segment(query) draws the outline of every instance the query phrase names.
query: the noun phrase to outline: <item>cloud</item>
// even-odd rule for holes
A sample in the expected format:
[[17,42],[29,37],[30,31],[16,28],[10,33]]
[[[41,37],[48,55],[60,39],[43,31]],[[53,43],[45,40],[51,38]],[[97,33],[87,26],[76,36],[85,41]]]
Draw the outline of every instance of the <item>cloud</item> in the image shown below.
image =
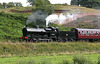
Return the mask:
[[66,4],[70,5],[70,1],[72,0],[48,0],[53,4],[59,4],[68,3]]

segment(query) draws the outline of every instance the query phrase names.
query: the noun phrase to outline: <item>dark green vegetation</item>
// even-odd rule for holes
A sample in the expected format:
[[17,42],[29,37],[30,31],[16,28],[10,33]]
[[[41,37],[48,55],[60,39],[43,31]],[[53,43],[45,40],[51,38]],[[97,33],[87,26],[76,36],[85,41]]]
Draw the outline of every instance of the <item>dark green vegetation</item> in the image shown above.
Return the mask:
[[12,57],[4,58],[0,58],[0,63],[5,64],[100,64],[99,60],[100,61],[99,59],[98,59],[100,55],[100,54],[92,54],[80,55],[82,54],[76,55],[77,54],[73,55],[61,55],[47,56],[38,56],[24,57]]
[[22,15],[21,15],[7,14],[3,12],[0,12],[0,41],[3,40],[10,40],[14,41],[18,40],[21,35],[22,37],[22,30],[21,32],[22,28],[23,26],[24,28],[26,21],[27,18]]
[[83,42],[77,42],[69,43],[71,42],[67,43],[69,42],[65,43],[13,43],[7,42],[9,43],[1,43],[0,46],[0,56],[2,57],[17,56],[30,56],[45,55],[60,55],[69,54],[86,53],[86,54],[91,53],[100,53],[100,44],[98,43],[92,43],[94,44],[90,43],[86,42],[87,43]]
[[82,6],[90,8],[94,8],[99,7],[100,9],[100,0],[71,0],[71,5],[75,5]]
[[11,2],[7,3],[3,2],[4,3],[0,3],[0,9],[2,9],[14,7],[22,7],[22,3],[16,2]]
[[36,7],[36,10],[41,10],[49,14],[49,15],[53,13],[54,10],[50,2],[51,1],[45,0],[34,0],[34,3]]

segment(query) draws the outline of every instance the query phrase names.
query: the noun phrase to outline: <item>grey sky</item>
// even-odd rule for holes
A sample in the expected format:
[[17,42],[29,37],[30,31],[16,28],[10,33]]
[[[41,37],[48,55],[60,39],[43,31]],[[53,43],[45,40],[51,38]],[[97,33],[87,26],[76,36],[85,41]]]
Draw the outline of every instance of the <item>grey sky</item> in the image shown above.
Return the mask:
[[[24,5],[22,6],[29,6],[29,3],[27,3],[27,0],[0,0],[0,3],[7,2],[5,3],[12,2],[20,2]],[[57,4],[62,3],[60,4],[65,3],[70,4],[70,1],[72,0],[49,0],[52,4],[56,4],[57,2]]]

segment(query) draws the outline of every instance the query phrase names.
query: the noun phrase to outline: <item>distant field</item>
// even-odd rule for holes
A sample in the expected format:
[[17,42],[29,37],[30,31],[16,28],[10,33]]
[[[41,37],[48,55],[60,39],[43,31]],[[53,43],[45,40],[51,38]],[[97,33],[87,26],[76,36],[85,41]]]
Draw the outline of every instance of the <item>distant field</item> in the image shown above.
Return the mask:
[[[12,57],[4,58],[0,58],[0,63],[3,64],[35,64],[33,62],[39,63],[44,61],[47,62],[51,62],[49,63],[45,63],[46,64],[50,64],[51,63],[52,64],[60,64],[63,60],[67,60],[72,63],[73,61],[73,55],[61,55],[57,56],[58,55],[54,56],[37,56],[23,57]],[[90,59],[91,60],[96,64],[97,64],[98,60],[98,56],[100,56],[100,54],[87,54],[89,55],[84,55],[85,57]],[[30,63],[26,63],[29,62],[30,61]],[[40,63],[42,64],[44,63],[42,63]]]

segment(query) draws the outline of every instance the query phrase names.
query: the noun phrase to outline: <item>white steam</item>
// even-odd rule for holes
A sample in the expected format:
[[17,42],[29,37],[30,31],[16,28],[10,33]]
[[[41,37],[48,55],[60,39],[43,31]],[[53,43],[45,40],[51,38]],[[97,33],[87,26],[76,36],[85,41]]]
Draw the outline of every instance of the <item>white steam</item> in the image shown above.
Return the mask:
[[78,15],[73,13],[73,14],[68,13],[66,14],[61,13],[60,15],[55,14],[49,15],[46,19],[46,25],[47,27],[49,23],[53,23],[61,25],[71,21],[74,20],[76,20],[75,16]]

